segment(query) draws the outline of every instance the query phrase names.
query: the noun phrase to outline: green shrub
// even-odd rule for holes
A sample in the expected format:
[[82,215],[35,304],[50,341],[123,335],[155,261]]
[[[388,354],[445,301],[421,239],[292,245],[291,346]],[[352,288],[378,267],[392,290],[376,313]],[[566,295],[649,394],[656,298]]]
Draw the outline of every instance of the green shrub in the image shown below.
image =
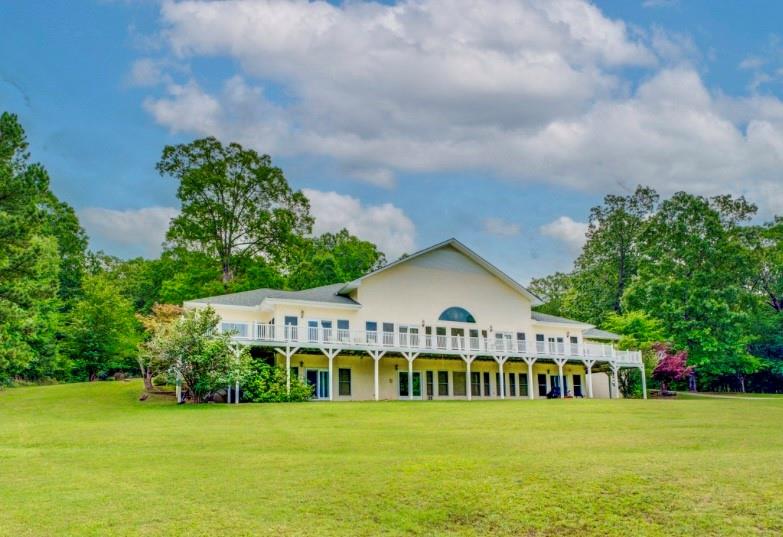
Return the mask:
[[290,394],[286,389],[286,371],[283,367],[270,366],[263,362],[254,361],[242,387],[242,399],[251,402],[294,402],[307,401],[313,396],[313,387],[294,376],[290,377]]
[[167,375],[165,374],[160,374],[153,377],[152,382],[153,386],[165,386],[169,384],[169,380]]

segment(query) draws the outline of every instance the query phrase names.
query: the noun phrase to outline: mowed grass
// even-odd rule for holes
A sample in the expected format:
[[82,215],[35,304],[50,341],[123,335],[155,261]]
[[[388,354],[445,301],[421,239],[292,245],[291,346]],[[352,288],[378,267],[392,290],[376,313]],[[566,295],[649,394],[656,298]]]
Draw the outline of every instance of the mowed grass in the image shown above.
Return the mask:
[[441,535],[777,535],[783,532],[783,399],[737,400],[519,401],[337,403],[177,406],[162,400],[139,402],[140,384],[134,381],[10,389],[0,392],[0,534],[5,535]]

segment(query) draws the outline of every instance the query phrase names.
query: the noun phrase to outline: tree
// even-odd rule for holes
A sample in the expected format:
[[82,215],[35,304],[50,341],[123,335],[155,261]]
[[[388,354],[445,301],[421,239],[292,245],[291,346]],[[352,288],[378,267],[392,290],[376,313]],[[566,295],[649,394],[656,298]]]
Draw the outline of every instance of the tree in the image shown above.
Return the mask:
[[660,382],[662,392],[667,391],[671,383],[683,380],[689,376],[693,371],[692,367],[687,366],[688,355],[687,351],[674,351],[669,345],[661,343],[656,345],[654,349],[658,356],[658,362],[652,374],[653,377]]
[[191,391],[194,403],[202,402],[206,396],[247,374],[249,370],[249,353],[247,347],[237,348],[228,333],[220,333],[217,329],[221,318],[209,307],[204,309],[187,311],[171,324],[160,324],[145,348],[161,370],[168,370],[182,379]]
[[571,274],[567,274],[560,272],[555,273],[544,277],[532,279],[528,287],[529,290],[544,301],[544,304],[536,307],[536,311],[553,315],[562,316],[568,316],[569,312],[566,309],[566,304],[570,301],[569,296],[573,289],[573,278]]
[[294,239],[310,232],[312,223],[309,213],[309,202],[300,191],[292,191],[280,169],[272,166],[271,158],[234,143],[225,146],[215,138],[209,137],[186,144],[166,146],[156,167],[161,175],[171,177],[179,181],[177,195],[182,204],[180,215],[172,220],[166,238],[172,245],[200,252],[218,261],[221,271],[223,284],[227,285],[235,278],[237,265],[244,260],[256,258],[275,259],[281,256]]
[[73,361],[76,377],[92,381],[96,379],[99,372],[115,369],[127,369],[135,358],[138,339],[137,324],[131,302],[122,296],[107,274],[88,275],[83,281],[82,298],[77,301],[69,315],[69,322],[66,328],[66,350]]
[[45,215],[44,234],[56,238],[59,261],[59,284],[58,295],[62,304],[66,310],[70,308],[81,292],[81,281],[85,271],[88,240],[87,236],[79,221],[74,209],[66,203],[59,201],[50,191],[44,198],[43,208]]
[[[616,347],[620,349],[640,350],[645,367],[644,374],[651,379],[651,373],[657,363],[658,357],[654,347],[658,344],[667,340],[662,322],[641,311],[630,311],[623,314],[610,313],[602,327],[622,336]],[[618,376],[619,388],[624,397],[641,396],[643,387],[640,375],[637,375],[634,369],[624,368],[619,371]]]
[[643,310],[661,321],[675,348],[688,351],[689,360],[698,370],[702,379],[713,379],[726,375],[735,375],[742,385],[744,376],[760,368],[760,362],[746,351],[751,340],[749,322],[754,299],[749,291],[753,273],[753,264],[743,240],[743,231],[739,224],[755,213],[755,207],[741,198],[736,199],[724,196],[709,199],[680,192],[661,204],[656,214],[651,218],[639,240],[641,259],[637,276],[626,292],[624,303],[627,308]]
[[288,288],[297,290],[351,281],[386,264],[385,255],[371,242],[362,240],[350,234],[345,228],[336,233],[327,233],[311,239],[302,239],[293,251],[292,268],[287,280]]
[[602,205],[591,208],[588,224],[587,240],[580,255],[575,262],[575,269],[571,283],[572,291],[564,305],[564,310],[574,318],[601,326],[608,313],[623,313],[622,298],[629,283],[637,272],[639,261],[638,241],[656,207],[659,197],[655,191],[648,187],[638,186],[633,194],[627,196],[607,195]]
[[58,260],[56,239],[45,234],[46,215],[41,206],[49,195],[49,176],[41,165],[30,163],[25,134],[15,115],[4,112],[0,117],[0,382],[32,370],[35,375],[49,375],[57,368],[57,343],[55,338],[58,322]]
[[147,334],[147,339],[140,344],[137,358],[146,391],[153,391],[152,378],[162,372],[160,363],[157,359],[157,349],[149,343],[156,334],[168,331],[169,327],[183,314],[184,310],[179,306],[171,304],[161,304],[155,303],[150,315],[135,314],[137,318],[144,328]]

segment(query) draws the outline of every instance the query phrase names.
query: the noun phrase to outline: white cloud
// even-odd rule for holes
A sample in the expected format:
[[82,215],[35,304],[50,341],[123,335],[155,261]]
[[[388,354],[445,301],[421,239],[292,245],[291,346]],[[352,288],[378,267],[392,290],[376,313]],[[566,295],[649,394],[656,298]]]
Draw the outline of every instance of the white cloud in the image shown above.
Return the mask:
[[515,236],[519,234],[521,230],[520,225],[500,218],[491,217],[483,220],[482,222],[482,226],[485,232],[492,235],[508,237]]
[[[622,21],[609,19],[597,7],[583,0],[498,0],[488,9],[486,3],[463,0],[404,1],[395,5],[349,2],[337,6],[322,2],[229,0],[222,2],[183,1],[162,4],[162,34],[178,63],[204,56],[223,56],[235,61],[240,72],[216,91],[206,92],[195,79],[166,85],[165,94],[147,98],[144,106],[157,122],[176,132],[214,135],[239,141],[276,155],[314,155],[334,158],[350,176],[388,189],[403,172],[476,172],[517,182],[541,182],[603,194],[640,183],[657,187],[664,195],[683,188],[702,194],[729,192],[749,195],[767,213],[783,206],[783,201],[761,197],[783,182],[783,119],[776,111],[783,103],[775,97],[729,97],[706,87],[697,69],[690,65],[699,54],[689,37],[658,30],[631,32]],[[648,69],[640,84],[624,79],[623,66]],[[263,86],[270,83],[284,90],[286,100],[269,99]]]
[[564,243],[572,253],[578,254],[586,241],[585,234],[589,226],[585,223],[575,221],[567,216],[562,216],[553,221],[540,227],[540,231],[542,235],[558,240]]
[[344,228],[357,237],[375,243],[387,256],[390,261],[405,253],[410,253],[415,247],[415,226],[408,216],[399,208],[389,203],[378,205],[365,205],[357,198],[332,192],[326,192],[310,189],[302,190],[311,202],[311,213],[315,219],[314,233],[336,232]]
[[178,215],[178,210],[172,207],[150,207],[138,209],[119,210],[92,207],[79,210],[79,219],[96,247],[106,250],[110,253],[123,255],[130,251],[134,255],[142,255],[146,257],[156,257],[161,251],[161,247],[171,219]]

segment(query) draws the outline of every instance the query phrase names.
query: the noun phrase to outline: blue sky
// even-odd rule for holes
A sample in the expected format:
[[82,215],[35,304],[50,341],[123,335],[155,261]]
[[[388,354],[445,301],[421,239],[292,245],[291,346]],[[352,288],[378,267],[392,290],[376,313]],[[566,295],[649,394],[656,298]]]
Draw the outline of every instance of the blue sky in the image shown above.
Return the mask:
[[0,11],[0,108],[18,113],[28,133],[34,157],[49,168],[55,193],[78,210],[93,246],[121,256],[155,255],[168,218],[176,212],[175,185],[153,171],[163,145],[212,134],[269,152],[295,188],[307,189],[321,231],[343,227],[382,245],[392,256],[455,236],[521,281],[570,267],[579,246],[588,211],[607,192],[625,192],[641,181],[667,194],[682,188],[702,194],[729,192],[746,195],[760,205],[760,219],[783,212],[783,43],[775,24],[783,15],[780,2],[653,0],[470,3],[444,0],[390,5],[353,3],[342,5],[271,2],[40,1],[4,3]]

